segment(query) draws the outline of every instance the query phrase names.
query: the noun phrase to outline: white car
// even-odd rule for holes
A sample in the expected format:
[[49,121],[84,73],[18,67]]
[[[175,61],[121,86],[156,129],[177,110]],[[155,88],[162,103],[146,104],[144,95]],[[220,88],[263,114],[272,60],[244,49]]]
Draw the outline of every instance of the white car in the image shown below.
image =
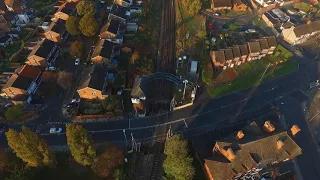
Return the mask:
[[75,61],[75,65],[79,65],[80,63],[80,59],[78,57]]
[[72,98],[71,103],[79,103],[80,101],[80,99],[73,99]]
[[48,131],[52,134],[57,133],[61,133],[62,132],[62,128],[50,128],[50,131]]

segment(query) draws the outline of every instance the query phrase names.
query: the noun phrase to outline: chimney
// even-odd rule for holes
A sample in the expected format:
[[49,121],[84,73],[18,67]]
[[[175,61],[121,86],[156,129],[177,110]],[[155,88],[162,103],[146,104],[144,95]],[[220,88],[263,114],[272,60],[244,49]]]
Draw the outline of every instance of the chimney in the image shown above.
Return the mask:
[[235,158],[235,156],[234,151],[230,148],[228,148],[226,152],[226,158],[231,161]]
[[277,147],[279,151],[282,147],[283,147],[284,143],[283,141],[279,139],[277,142]]
[[276,129],[275,128],[272,123],[268,120],[267,122],[266,120],[263,126],[263,129],[267,132],[272,132]]
[[239,132],[238,130],[237,136],[236,136],[238,140],[243,138],[245,134],[244,133],[241,129]]
[[296,125],[293,125],[290,130],[291,130],[292,135],[294,136],[302,130]]

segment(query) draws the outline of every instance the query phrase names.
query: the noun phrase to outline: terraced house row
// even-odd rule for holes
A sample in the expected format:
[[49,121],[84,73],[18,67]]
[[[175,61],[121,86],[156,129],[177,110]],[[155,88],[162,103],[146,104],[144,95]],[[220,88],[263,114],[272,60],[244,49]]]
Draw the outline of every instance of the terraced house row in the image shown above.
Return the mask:
[[260,59],[265,56],[268,55],[273,54],[274,50],[276,49],[277,43],[275,37],[276,36],[268,36],[270,37],[265,37],[260,39],[256,39],[250,42],[248,42],[242,45],[237,45],[226,49],[222,49],[217,51],[211,51],[210,54],[213,65],[217,68],[223,68],[223,70],[227,69],[228,68],[232,68],[248,61],[252,61]]

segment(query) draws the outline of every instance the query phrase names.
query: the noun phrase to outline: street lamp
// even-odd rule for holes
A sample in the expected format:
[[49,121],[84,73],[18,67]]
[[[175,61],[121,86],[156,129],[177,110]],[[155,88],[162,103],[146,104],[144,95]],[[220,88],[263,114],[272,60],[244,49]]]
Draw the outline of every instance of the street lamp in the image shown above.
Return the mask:
[[126,150],[127,148],[127,143],[126,132],[125,134],[126,130],[124,129],[123,128],[123,133],[125,138],[126,146]]
[[183,97],[183,101],[185,98],[185,93],[186,85],[188,82],[189,81],[185,79],[186,80],[183,80],[184,86]]

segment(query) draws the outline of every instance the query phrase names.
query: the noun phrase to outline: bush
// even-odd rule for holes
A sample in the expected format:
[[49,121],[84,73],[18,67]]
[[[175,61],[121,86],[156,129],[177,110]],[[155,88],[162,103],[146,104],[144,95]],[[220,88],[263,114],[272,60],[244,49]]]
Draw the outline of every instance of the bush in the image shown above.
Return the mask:
[[24,114],[23,110],[23,106],[20,104],[16,104],[18,105],[15,105],[7,109],[4,113],[6,119],[11,121],[16,120]]

